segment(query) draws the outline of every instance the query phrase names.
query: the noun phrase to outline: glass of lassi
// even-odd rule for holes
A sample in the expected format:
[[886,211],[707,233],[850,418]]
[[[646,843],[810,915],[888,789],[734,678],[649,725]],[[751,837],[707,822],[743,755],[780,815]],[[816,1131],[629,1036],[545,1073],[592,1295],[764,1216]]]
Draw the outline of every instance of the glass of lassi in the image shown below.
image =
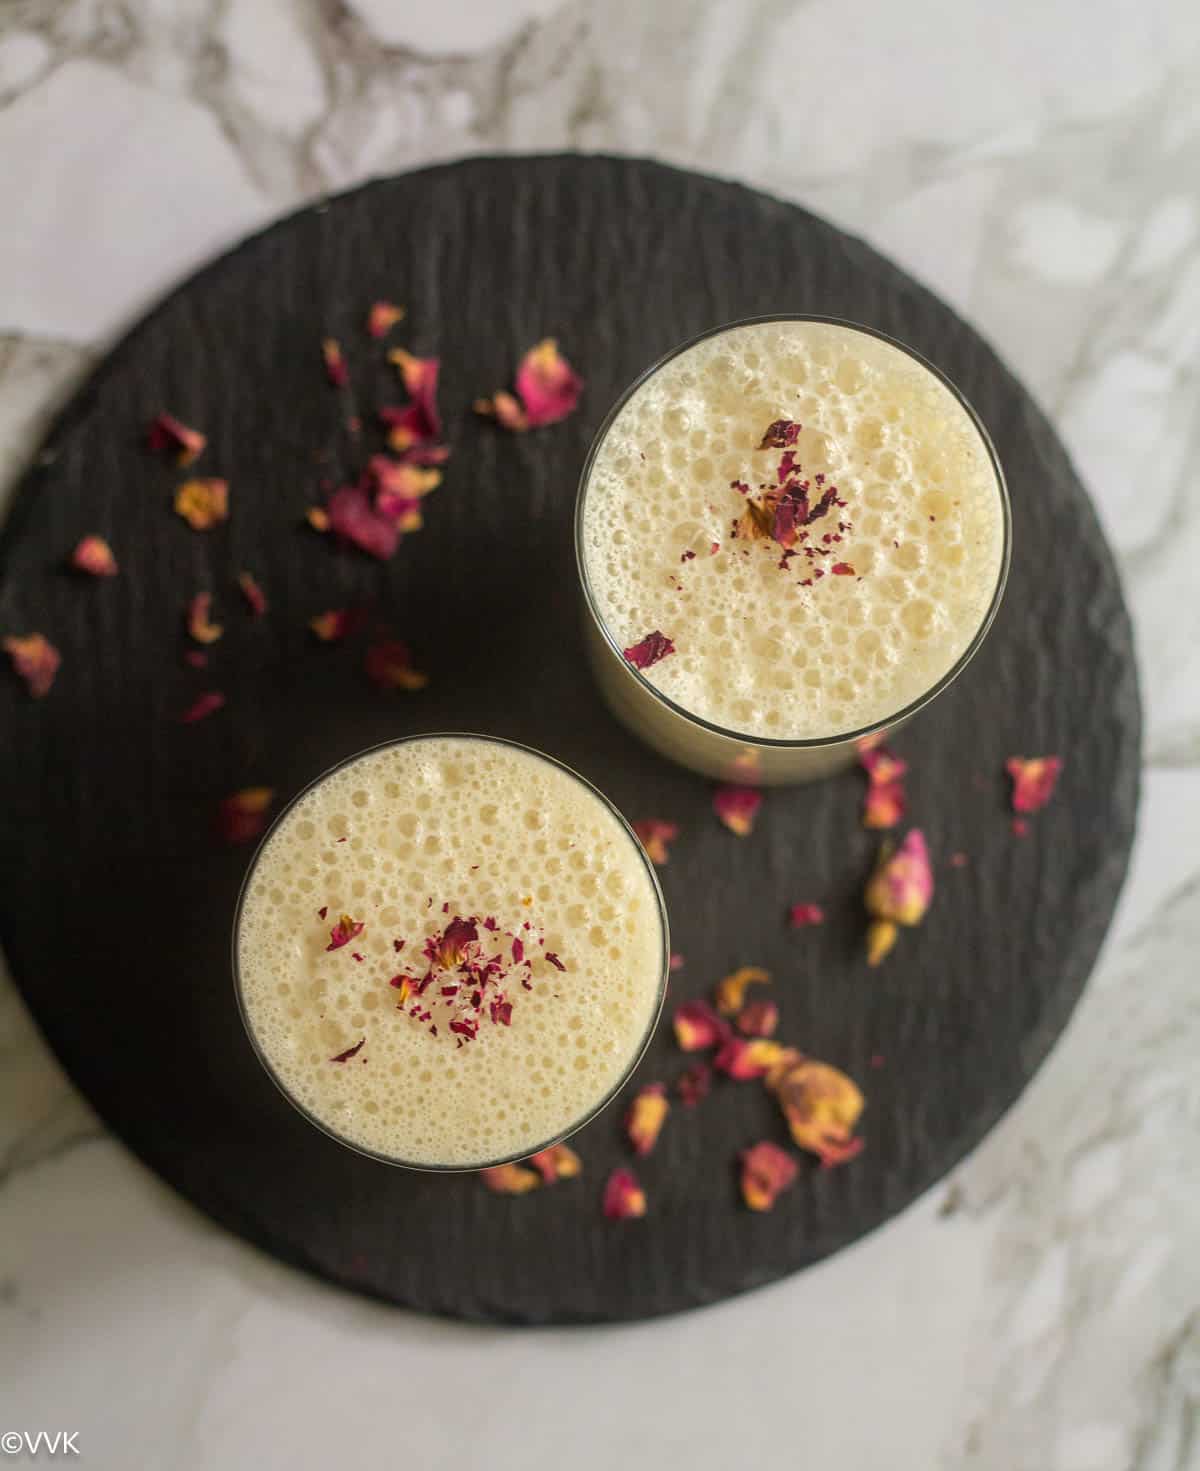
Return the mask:
[[616,716],[659,752],[703,774],[725,781],[776,784],[822,777],[851,762],[858,741],[905,721],[947,687],[977,651],[1000,605],[1010,556],[1010,507],[1001,467],[985,429],[967,401],[937,369],[912,350],[872,329],[827,317],[783,316],[752,319],[716,329],[684,345],[650,368],[619,400],[597,434],[581,477],[574,532],[588,649],[603,694]]
[[493,737],[442,733],[398,740],[355,755],[314,781],[278,816],[253,859],[238,902],[232,959],[237,997],[252,1045],[281,1091],[309,1120],[346,1145],[385,1162],[429,1170],[473,1170],[529,1156],[573,1132],[607,1104],[631,1073],[652,1035],[665,993],[670,953],[666,914],[654,869],[628,823],[605,797],[569,768],[531,749]]

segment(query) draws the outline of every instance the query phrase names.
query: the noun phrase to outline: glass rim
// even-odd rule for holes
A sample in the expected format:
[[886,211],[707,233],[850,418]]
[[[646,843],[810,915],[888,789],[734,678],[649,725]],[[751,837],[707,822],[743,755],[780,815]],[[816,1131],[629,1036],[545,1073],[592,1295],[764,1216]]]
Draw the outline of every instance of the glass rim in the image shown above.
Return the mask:
[[[388,1165],[433,1174],[465,1174],[523,1160],[572,1136],[608,1107],[628,1081],[643,1058],[656,1031],[664,1007],[670,972],[670,940],[667,908],[654,866],[628,820],[602,791],[566,763],[535,748],[503,737],[459,731],[421,732],[376,743],[339,760],[304,785],[279,812],[255,846],[242,879],[234,911],[231,941],[232,976],[238,1011],[250,1045],[267,1076],[296,1111],[328,1137],[356,1153]],[[614,817],[638,855],[656,901],[662,945],[657,993],[644,1033],[620,1076],[593,1107],[565,1128],[532,1148],[465,1164],[415,1162],[362,1146],[319,1118],[289,1091],[261,1047],[248,1015],[244,999],[239,958],[240,925],[249,885],[264,850],[286,817],[305,796],[330,777],[359,760],[386,749],[426,740],[482,741],[519,751],[552,765],[581,785]]]
[[[871,326],[829,315],[797,313],[777,313],[742,318],[714,326],[684,341],[652,362],[621,393],[596,431],[580,474],[574,517],[574,543],[578,579],[588,611],[606,646],[628,672],[657,703],[693,725],[742,746],[774,750],[828,749],[860,740],[905,721],[943,692],[973,659],[994,621],[1005,591],[1011,560],[1012,538],[1011,503],[1003,470],[990,435],[972,404],[950,378],[914,348]],[[944,674],[912,701],[896,711],[867,724],[830,736],[804,737],[773,737],[735,730],[709,720],[672,699],[648,680],[643,672],[624,658],[623,651],[598,609],[588,575],[583,540],[584,513],[593,465],[613,424],[635,393],[668,363],[707,340],[744,327],[791,322],[821,323],[861,333],[895,347],[941,382],[967,414],[985,448],[992,470],[1001,512],[1003,539],[995,586],[986,611],[967,646]]]

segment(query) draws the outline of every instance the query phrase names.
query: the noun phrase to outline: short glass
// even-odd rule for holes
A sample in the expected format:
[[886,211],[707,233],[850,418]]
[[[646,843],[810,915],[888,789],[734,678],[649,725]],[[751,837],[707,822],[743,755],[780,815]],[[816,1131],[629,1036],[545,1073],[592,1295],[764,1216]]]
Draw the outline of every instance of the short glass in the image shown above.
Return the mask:
[[[344,759],[313,780],[279,813],[253,854],[236,905],[232,938],[232,963],[235,997],[249,1041],[269,1077],[298,1112],[324,1133],[345,1146],[384,1163],[425,1171],[453,1173],[483,1169],[524,1159],[569,1137],[587,1124],[613,1101],[640,1061],[655,1031],[665,998],[670,968],[670,938],[665,904],[653,864],[624,816],[602,792],[565,764],[541,752],[498,737],[455,732],[411,736],[374,746]],[[283,1079],[259,1037],[246,997],[243,974],[242,927],[248,899],[260,863],[276,841],[286,837],[288,821],[308,796],[330,780],[367,758],[417,742],[460,743],[488,743],[541,761],[579,785],[587,803],[595,802],[615,823],[616,829],[629,846],[629,859],[643,877],[654,911],[647,921],[656,931],[653,990],[646,1026],[635,1039],[611,1085],[582,1112],[566,1116],[544,1137],[529,1140],[517,1149],[449,1163],[409,1158],[370,1147],[347,1135],[300,1100]],[[500,790],[491,794],[500,805],[506,793]],[[585,928],[595,916],[589,915],[580,928]],[[324,924],[337,921],[331,913]]]
[[[870,327],[834,317],[800,314],[779,314],[738,320],[712,329],[680,345],[653,364],[630,385],[613,406],[595,436],[580,477],[575,514],[575,547],[588,657],[606,704],[622,723],[659,753],[705,776],[732,783],[774,785],[800,783],[834,774],[853,763],[860,740],[896,729],[929,704],[962,673],[983,642],[1002,600],[1011,557],[1011,508],[1003,472],[992,442],[974,409],[954,384],[934,365],[908,346]],[[621,645],[602,617],[588,574],[584,532],[586,506],[596,460],[615,421],[632,398],[669,363],[705,341],[736,330],[774,323],[818,323],[864,334],[901,351],[947,388],[977,430],[993,473],[1002,526],[1002,543],[994,591],[973,636],[950,668],[919,695],[888,715],[860,727],[808,738],[777,738],[745,733],[713,722],[669,698],[623,655]]]

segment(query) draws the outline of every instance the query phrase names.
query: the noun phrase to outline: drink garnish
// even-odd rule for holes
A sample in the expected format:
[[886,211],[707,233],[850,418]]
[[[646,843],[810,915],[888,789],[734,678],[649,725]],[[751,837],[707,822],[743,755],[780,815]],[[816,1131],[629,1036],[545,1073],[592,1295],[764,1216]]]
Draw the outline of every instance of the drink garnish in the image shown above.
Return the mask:
[[335,951],[345,946],[364,931],[365,921],[358,921],[348,914],[343,913],[330,931],[330,943],[325,947],[327,952]]
[[634,1153],[640,1157],[648,1156],[653,1150],[670,1109],[665,1085],[659,1082],[645,1084],[633,1097],[625,1118],[625,1132]]
[[892,949],[901,926],[912,928],[923,920],[931,902],[934,885],[926,842],[922,830],[913,828],[897,849],[886,843],[880,853],[876,867],[866,886],[864,901],[871,919],[867,937],[868,965],[878,965]]
[[671,638],[656,630],[649,633],[638,642],[623,650],[623,657],[637,669],[643,670],[652,666],[675,652],[675,646]]
[[24,680],[32,698],[43,698],[50,691],[62,661],[58,649],[40,633],[35,632],[24,636],[8,636],[3,639],[3,650],[9,655],[12,666],[17,675]]
[[274,796],[274,789],[260,786],[243,789],[220,801],[217,812],[217,828],[219,836],[226,842],[233,845],[247,843],[259,837],[266,827],[268,811]]
[[207,530],[228,519],[228,482],[222,478],[193,478],[182,483],[177,489],[174,500],[174,510],[194,530]]
[[515,380],[518,398],[502,389],[491,397],[475,399],[473,407],[478,414],[495,418],[501,426],[514,432],[522,432],[561,421],[575,410],[583,387],[583,381],[558,350],[555,339],[546,338],[529,350],[518,365]]
[[664,866],[668,861],[668,844],[674,841],[679,835],[679,828],[677,824],[661,819],[652,818],[641,820],[632,824],[635,833],[653,863],[658,866]]
[[183,423],[172,415],[164,412],[159,414],[149,426],[146,438],[147,447],[152,451],[173,450],[178,466],[187,466],[201,454],[207,443],[205,435]]
[[738,1156],[741,1169],[741,1189],[743,1200],[749,1209],[760,1212],[772,1209],[780,1193],[794,1184],[798,1171],[796,1162],[784,1149],[769,1141],[762,1141],[743,1151]]
[[81,539],[75,547],[71,555],[70,564],[74,569],[94,577],[103,578],[116,576],[119,569],[114,555],[107,541],[97,535],[88,535]]
[[757,814],[763,799],[761,790],[754,787],[729,784],[720,786],[714,792],[712,803],[714,813],[727,828],[739,837],[748,836],[753,829]]

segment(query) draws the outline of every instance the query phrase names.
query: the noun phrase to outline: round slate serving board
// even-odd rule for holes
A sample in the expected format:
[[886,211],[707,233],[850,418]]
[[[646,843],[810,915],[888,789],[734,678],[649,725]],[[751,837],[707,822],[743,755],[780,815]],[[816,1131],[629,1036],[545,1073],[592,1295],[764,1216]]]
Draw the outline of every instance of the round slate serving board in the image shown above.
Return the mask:
[[[1140,714],[1129,626],[1113,564],[1086,496],[1049,424],[991,351],[953,312],[864,245],[801,210],[733,185],[641,161],[570,157],[478,159],[375,183],[277,224],[188,281],[119,345],[61,417],[18,495],[1,543],[0,634],[44,630],[65,658],[51,695],[34,702],[7,673],[0,683],[5,756],[0,776],[0,926],[12,969],[50,1042],[91,1103],[139,1156],[208,1214],[282,1259],[387,1301],[470,1318],[539,1323],[641,1318],[714,1301],[811,1264],[886,1220],[947,1172],[1013,1102],[1062,1028],[1097,955],[1125,870],[1136,815]],[[785,1039],[850,1071],[867,1093],[864,1155],[836,1171],[805,1162],[798,1185],[769,1216],[740,1207],[732,1158],[740,1147],[785,1133],[760,1086],[725,1084],[691,1114],[676,1106],[654,1155],[638,1167],[650,1201],[645,1221],[615,1224],[600,1219],[601,1183],[624,1155],[620,1102],[577,1137],[584,1177],[518,1200],[488,1195],[476,1178],[419,1175],[381,1165],[338,1146],[294,1113],[257,1064],[238,1019],[229,973],[229,926],[248,851],[223,848],[210,832],[214,802],[242,785],[271,784],[282,801],[346,753],[406,732],[486,729],[552,752],[596,783],[631,817],[669,816],[684,828],[662,877],[683,968],[667,1008],[742,963],[772,970]],[[571,519],[577,474],[595,427],[629,379],[671,346],[725,319],[791,310],[855,318],[914,345],[962,387],[991,431],[1012,488],[1015,554],[1006,602],[976,663],[896,743],[911,764],[910,805],[937,858],[939,891],[927,922],[874,974],[864,965],[859,894],[877,842],[859,827],[860,778],[768,793],[753,837],[739,842],[711,817],[709,785],[646,751],[607,715],[583,665],[573,582]],[[348,478],[375,437],[347,433],[346,417],[404,397],[363,316],[380,296],[407,303],[409,317],[389,340],[443,359],[441,400],[454,455],[420,532],[383,566],[300,525],[322,478]],[[580,412],[557,427],[514,438],[471,415],[471,398],[509,383],[520,351],[553,333],[588,381]],[[362,646],[317,647],[305,623],[323,608],[365,603],[411,645],[433,681],[423,694],[384,696],[362,677]],[[170,509],[179,471],[141,446],[147,421],[166,407],[210,436],[196,472],[230,479],[231,521],[195,534]],[[1060,790],[1023,840],[1010,833],[1001,763],[1008,754],[1066,754]],[[182,665],[182,606],[206,587],[227,630],[203,674]],[[93,530],[111,538],[122,575],[96,583],[61,570],[74,541]],[[665,1024],[634,1080],[674,1079],[684,1063]],[[343,340],[353,387],[341,395],[325,382],[318,349],[326,333]],[[272,600],[267,617],[250,619],[233,582],[242,567],[255,572]],[[203,688],[225,690],[227,709],[190,728],[176,717]],[[784,912],[797,899],[825,904],[823,928],[790,933]]]

